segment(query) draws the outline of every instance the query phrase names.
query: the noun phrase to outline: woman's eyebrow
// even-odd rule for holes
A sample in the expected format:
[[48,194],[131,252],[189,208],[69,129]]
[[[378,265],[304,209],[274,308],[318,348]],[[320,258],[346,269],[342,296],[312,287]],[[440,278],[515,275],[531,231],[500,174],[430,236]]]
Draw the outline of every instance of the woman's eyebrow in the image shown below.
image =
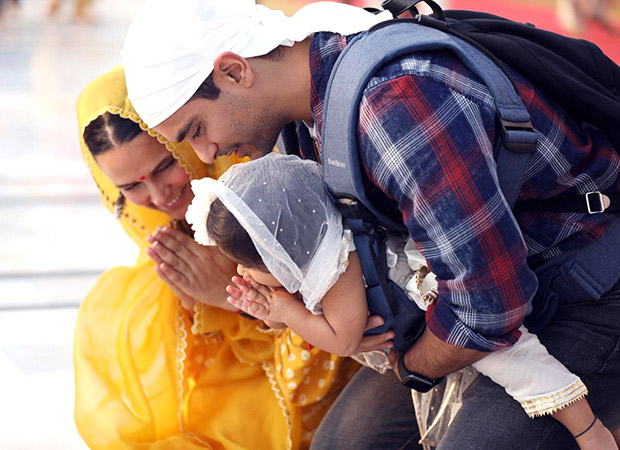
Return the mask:
[[149,174],[153,174],[157,172],[174,159],[174,156],[171,154],[163,158],[155,167]]
[[115,185],[116,188],[121,189],[125,189],[131,186],[133,186],[137,184],[137,182],[130,182],[132,183],[128,183],[119,185]]

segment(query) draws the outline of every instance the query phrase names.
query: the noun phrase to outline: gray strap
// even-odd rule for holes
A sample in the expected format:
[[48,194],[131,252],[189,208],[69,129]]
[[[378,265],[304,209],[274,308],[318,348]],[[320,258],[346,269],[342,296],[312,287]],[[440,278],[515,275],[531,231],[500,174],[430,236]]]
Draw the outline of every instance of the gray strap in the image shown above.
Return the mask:
[[[380,25],[366,33],[362,33],[354,38],[345,49],[334,66],[327,88],[324,106],[324,118],[322,138],[322,159],[326,181],[334,197],[357,197],[381,222],[385,217],[367,200],[362,181],[360,163],[357,150],[356,134],[361,96],[370,78],[382,66],[391,60],[414,52],[447,49],[454,51],[466,66],[482,79],[492,93],[501,122],[507,124],[503,143],[515,147],[535,145],[536,135],[532,130],[528,113],[511,82],[497,65],[472,46],[444,32],[403,19]],[[502,150],[503,165],[516,166],[521,173],[518,182],[513,181],[515,169],[497,170],[502,190],[511,188],[502,185],[502,172],[510,173],[513,179],[508,185],[518,184],[512,190],[517,192],[508,195],[516,200],[529,154]],[[512,154],[505,157],[504,153]]]

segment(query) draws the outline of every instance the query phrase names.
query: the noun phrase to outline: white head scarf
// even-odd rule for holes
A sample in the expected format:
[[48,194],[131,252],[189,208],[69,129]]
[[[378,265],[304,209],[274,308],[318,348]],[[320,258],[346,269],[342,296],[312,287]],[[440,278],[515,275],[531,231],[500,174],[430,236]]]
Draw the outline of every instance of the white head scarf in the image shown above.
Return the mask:
[[272,153],[257,160],[232,166],[217,180],[210,178],[195,180],[191,183],[195,196],[186,214],[186,218],[194,230],[196,241],[204,245],[215,244],[206,234],[206,221],[211,204],[218,197],[247,232],[270,273],[291,293],[300,292],[308,309],[314,313],[321,313],[320,300],[338,279],[346,260],[343,256],[350,249],[347,241],[343,239],[342,217],[333,205],[327,193],[320,167],[317,163],[301,159],[292,155],[283,155]]
[[307,5],[291,17],[286,17],[282,11],[270,9],[262,5],[256,5],[254,0],[147,0],[131,23],[121,53],[125,69],[129,98],[140,116],[151,129],[161,123],[186,103],[212,71],[214,60],[223,52],[229,51],[246,58],[265,55],[280,45],[292,46],[296,42],[300,42],[315,32],[326,31],[347,35],[365,30],[378,23],[393,17],[387,12],[375,15],[360,8],[333,2],[320,2]]

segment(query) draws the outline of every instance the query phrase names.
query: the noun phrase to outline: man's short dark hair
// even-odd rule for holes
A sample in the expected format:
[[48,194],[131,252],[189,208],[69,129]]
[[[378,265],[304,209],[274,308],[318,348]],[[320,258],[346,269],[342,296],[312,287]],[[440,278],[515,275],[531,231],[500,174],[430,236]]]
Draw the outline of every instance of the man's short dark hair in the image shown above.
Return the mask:
[[[215,84],[213,77],[213,71],[203,82],[188,101],[196,99],[217,100],[219,97],[221,91]],[[282,46],[278,46],[265,55],[258,57],[273,61],[278,61],[282,60],[284,53]]]

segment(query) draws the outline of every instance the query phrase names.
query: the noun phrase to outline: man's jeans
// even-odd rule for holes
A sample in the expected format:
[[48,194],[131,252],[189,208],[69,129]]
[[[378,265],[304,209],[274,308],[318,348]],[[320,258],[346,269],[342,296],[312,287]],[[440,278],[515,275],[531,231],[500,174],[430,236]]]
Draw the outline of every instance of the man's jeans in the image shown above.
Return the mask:
[[[550,324],[538,334],[540,340],[555,357],[581,378],[590,391],[587,398],[595,413],[612,432],[620,428],[620,282],[599,300],[560,304]],[[415,448],[415,420],[412,411],[410,394],[400,387],[393,374],[380,375],[365,368],[348,384],[318,429],[312,449],[390,449]],[[550,417],[530,419],[517,402],[507,395],[504,389],[482,375],[465,393],[462,407],[439,446],[441,450],[483,449],[488,450],[567,449],[578,448],[573,437],[561,424]],[[409,416],[410,427],[402,419]]]

